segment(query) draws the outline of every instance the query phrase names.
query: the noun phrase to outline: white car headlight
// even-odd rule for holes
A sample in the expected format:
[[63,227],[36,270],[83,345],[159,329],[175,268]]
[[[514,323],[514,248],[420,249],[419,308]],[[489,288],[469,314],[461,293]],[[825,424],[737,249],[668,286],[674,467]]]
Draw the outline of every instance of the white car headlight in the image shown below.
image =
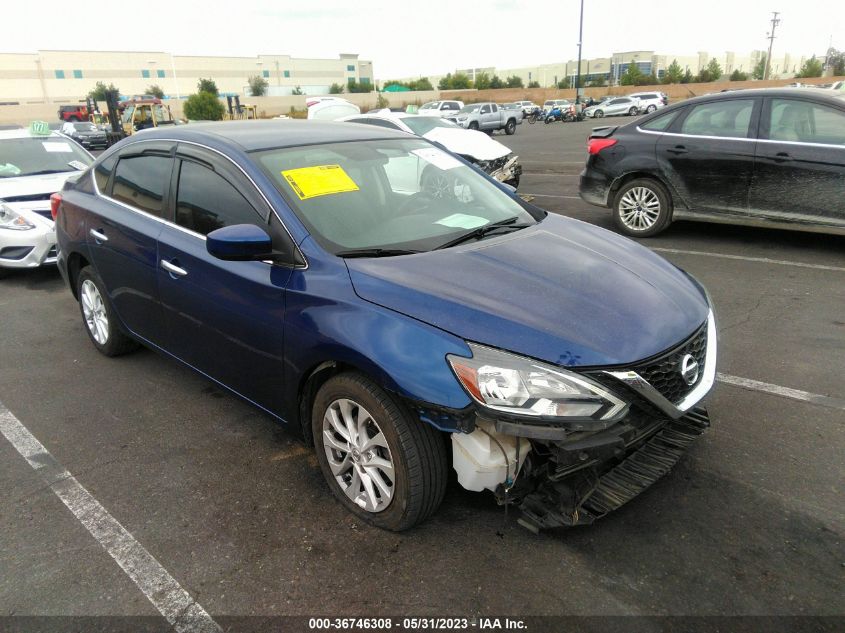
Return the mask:
[[0,229],[17,230],[30,230],[36,228],[34,224],[33,224],[17,212],[7,205],[0,204]]
[[528,358],[471,343],[467,343],[474,355],[470,358],[447,354],[447,359],[461,383],[474,400],[487,408],[516,415],[569,419],[614,420],[623,417],[627,410],[628,405],[601,385],[582,375]]

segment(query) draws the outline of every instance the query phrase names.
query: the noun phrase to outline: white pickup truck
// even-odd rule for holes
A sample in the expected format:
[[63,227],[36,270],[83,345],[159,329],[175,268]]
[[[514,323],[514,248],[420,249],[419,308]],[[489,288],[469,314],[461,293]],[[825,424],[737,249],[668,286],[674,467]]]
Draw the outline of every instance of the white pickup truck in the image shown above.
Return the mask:
[[511,135],[515,133],[519,115],[518,111],[501,109],[496,103],[489,102],[466,105],[458,112],[447,117],[461,127],[491,133],[496,130],[505,130],[506,134]]

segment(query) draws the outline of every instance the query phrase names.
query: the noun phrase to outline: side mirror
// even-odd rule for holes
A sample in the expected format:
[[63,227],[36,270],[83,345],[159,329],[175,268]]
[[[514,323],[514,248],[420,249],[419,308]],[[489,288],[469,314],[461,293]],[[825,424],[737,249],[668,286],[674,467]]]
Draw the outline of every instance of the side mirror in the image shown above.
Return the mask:
[[270,237],[264,229],[251,224],[241,224],[223,227],[208,233],[206,243],[207,251],[213,256],[219,259],[229,261],[247,261],[259,259],[268,259],[272,257],[272,242]]

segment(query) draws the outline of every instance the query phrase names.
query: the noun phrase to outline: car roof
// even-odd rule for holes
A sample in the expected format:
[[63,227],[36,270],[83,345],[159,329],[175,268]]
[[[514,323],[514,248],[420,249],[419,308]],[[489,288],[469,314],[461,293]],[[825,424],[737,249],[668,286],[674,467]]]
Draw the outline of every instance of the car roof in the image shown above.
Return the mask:
[[189,142],[234,145],[247,152],[257,150],[339,142],[360,141],[390,138],[407,138],[407,133],[369,126],[352,126],[342,122],[313,120],[272,120],[193,123],[182,126],[164,126],[143,131],[131,138],[151,140],[155,138]]
[[21,129],[0,130],[0,140],[6,139],[25,138],[68,138],[63,135],[53,130],[52,129],[50,134],[38,135],[31,134],[27,128],[19,128]]
[[730,90],[726,92],[715,93],[693,98],[673,104],[676,106],[707,101],[716,101],[724,99],[768,97],[783,97],[787,98],[806,97],[836,105],[842,105],[845,95],[838,94],[834,91],[815,88],[797,87],[785,87],[781,88],[762,88]]

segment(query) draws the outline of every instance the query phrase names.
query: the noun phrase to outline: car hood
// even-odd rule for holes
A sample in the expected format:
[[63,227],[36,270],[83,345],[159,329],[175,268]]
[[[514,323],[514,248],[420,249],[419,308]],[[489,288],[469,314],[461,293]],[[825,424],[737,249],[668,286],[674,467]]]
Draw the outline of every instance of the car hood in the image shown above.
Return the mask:
[[702,290],[672,264],[631,240],[575,220],[550,215],[537,226],[464,246],[408,256],[346,260],[355,291],[361,298],[420,320],[468,340],[564,366],[574,367],[628,365],[663,352],[690,336],[706,320],[709,306]]
[[43,194],[47,197],[51,194],[61,190],[66,180],[71,176],[80,173],[77,171],[63,173],[9,178],[0,178],[0,200],[6,200]]
[[427,139],[441,144],[453,153],[472,157],[478,160],[493,160],[512,153],[509,148],[482,132],[468,129],[456,128],[452,129],[448,128],[434,128],[422,136]]

